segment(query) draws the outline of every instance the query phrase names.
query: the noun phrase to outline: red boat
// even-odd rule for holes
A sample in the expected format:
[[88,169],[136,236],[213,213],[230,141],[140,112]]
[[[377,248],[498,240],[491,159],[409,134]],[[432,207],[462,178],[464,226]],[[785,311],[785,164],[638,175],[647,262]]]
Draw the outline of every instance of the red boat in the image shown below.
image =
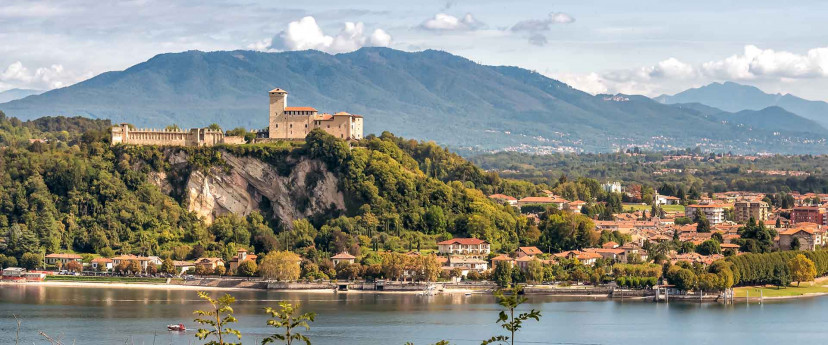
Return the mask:
[[178,325],[172,324],[171,325],[167,325],[168,330],[171,331],[183,332],[186,331],[186,327],[182,324],[176,324]]

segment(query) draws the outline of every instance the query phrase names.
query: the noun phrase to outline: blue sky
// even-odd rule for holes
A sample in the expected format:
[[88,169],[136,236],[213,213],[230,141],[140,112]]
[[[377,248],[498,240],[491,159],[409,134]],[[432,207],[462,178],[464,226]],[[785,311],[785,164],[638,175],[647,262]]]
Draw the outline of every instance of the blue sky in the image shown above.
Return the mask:
[[410,51],[429,49],[445,50],[485,64],[515,65],[538,71],[591,93],[618,92],[655,96],[726,79],[759,87],[768,92],[792,93],[805,98],[828,100],[828,5],[822,1],[516,1],[298,1],[286,6],[284,1],[165,1],[145,0],[123,1],[39,1],[3,0],[0,9],[0,91],[14,87],[47,89],[65,86],[109,70],[121,70],[160,53],[197,50],[254,49],[268,51],[316,49],[332,53],[343,52],[366,46],[385,46]]

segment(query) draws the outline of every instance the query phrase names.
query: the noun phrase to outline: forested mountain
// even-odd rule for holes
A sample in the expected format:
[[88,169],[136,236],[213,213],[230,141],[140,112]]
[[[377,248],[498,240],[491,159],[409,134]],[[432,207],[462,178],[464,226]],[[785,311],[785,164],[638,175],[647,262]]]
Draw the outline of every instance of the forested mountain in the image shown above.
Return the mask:
[[755,87],[731,82],[714,83],[698,88],[689,89],[674,95],[662,95],[654,99],[665,104],[686,103],[700,103],[730,112],[737,112],[745,110],[759,110],[774,106],[781,107],[788,111],[818,123],[823,127],[828,128],[828,102],[806,100],[790,94],[768,94]]
[[674,107],[696,112],[700,115],[712,120],[730,124],[748,129],[769,130],[777,130],[783,123],[788,131],[803,133],[811,133],[815,135],[826,132],[826,128],[815,121],[811,120],[790,112],[778,106],[770,106],[766,108],[758,110],[745,110],[734,112],[729,112],[700,103],[678,103],[671,105]]
[[[445,238],[472,236],[489,240],[496,249],[512,250],[517,246],[544,242],[544,247],[566,249],[593,244],[598,239],[587,216],[562,212],[540,227],[532,225],[513,208],[492,202],[485,194],[499,192],[519,196],[538,195],[549,186],[502,179],[496,174],[484,172],[462,158],[434,144],[401,139],[387,132],[378,137],[370,136],[353,147],[317,129],[303,142],[193,148],[109,145],[105,122],[97,120],[55,118],[26,123],[0,114],[0,242],[0,254],[19,258],[25,253],[79,252],[112,255],[116,253],[150,255],[186,259],[208,255],[230,258],[240,246],[262,252],[288,248],[309,256],[346,250],[357,255],[363,247],[399,251],[435,247],[435,242]],[[241,191],[258,190],[239,212],[215,212],[209,221],[199,211],[205,209],[204,193],[188,188],[193,179],[209,193],[218,193],[229,176],[247,181]],[[579,191],[597,196],[601,187],[594,181]],[[226,206],[245,199],[242,191],[222,201]],[[576,241],[574,224],[583,224],[582,229],[595,235],[581,234]],[[255,184],[254,174],[266,172],[265,184]],[[302,187],[281,189],[281,183]],[[47,140],[30,142],[33,137]],[[319,200],[334,200],[330,205]]]
[[704,143],[719,151],[825,152],[827,147],[818,140],[822,135],[791,132],[782,124],[777,128],[748,131],[741,127],[701,116],[696,112],[661,104],[645,97],[618,95],[590,95],[535,72],[515,67],[487,66],[441,51],[405,52],[384,48],[364,48],[354,52],[332,55],[316,51],[269,53],[247,51],[189,52],[162,54],[122,71],[108,72],[78,84],[0,105],[8,115],[28,119],[49,115],[77,115],[131,123],[140,127],[163,127],[175,123],[183,127],[204,126],[215,122],[225,127],[265,128],[267,124],[268,104],[267,91],[275,87],[289,90],[288,105],[309,105],[326,112],[345,111],[365,116],[366,133],[378,133],[387,130],[409,138],[429,140],[456,148],[479,150],[514,148],[528,151],[546,148],[604,151],[635,144],[664,150]]

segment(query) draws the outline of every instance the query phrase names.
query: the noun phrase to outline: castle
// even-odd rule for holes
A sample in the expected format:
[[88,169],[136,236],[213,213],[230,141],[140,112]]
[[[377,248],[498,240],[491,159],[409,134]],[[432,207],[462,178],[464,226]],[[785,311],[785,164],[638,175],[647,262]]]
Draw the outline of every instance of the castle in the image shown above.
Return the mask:
[[[266,130],[256,131],[255,142],[264,142],[276,140],[303,140],[312,129],[319,128],[338,138],[348,140],[359,140],[363,138],[363,116],[342,112],[331,114],[324,113],[320,115],[314,107],[287,107],[287,92],[279,87],[269,92],[270,103],[269,116],[269,124]],[[205,128],[196,128],[185,130],[136,129],[127,124],[121,124],[111,129],[111,144],[154,145],[177,146],[211,146],[221,144],[242,144],[246,142],[241,136],[227,136],[222,131]]]

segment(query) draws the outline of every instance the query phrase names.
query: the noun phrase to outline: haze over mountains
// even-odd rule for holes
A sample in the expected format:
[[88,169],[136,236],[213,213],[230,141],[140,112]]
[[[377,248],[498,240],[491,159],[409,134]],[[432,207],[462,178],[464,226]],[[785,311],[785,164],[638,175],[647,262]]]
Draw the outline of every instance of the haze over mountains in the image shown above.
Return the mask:
[[656,149],[682,148],[702,144],[709,150],[743,152],[826,152],[824,129],[787,108],[731,113],[708,107],[666,105],[642,96],[612,95],[591,95],[537,73],[520,68],[479,65],[465,58],[438,51],[404,52],[386,48],[364,48],[354,52],[332,55],[316,51],[269,53],[249,51],[189,52],[162,54],[122,71],[108,72],[72,86],[1,104],[0,109],[10,116],[28,119],[49,115],[80,115],[131,123],[139,127],[162,127],[175,123],[182,127],[205,126],[214,122],[228,129],[238,126],[263,129],[267,125],[268,107],[267,91],[275,87],[287,89],[289,106],[313,106],[323,112],[345,111],[366,116],[366,134],[387,130],[401,136],[433,141],[456,148],[483,150],[515,149],[537,152],[559,149],[605,151],[636,145]]
[[666,104],[687,103],[700,103],[726,111],[735,112],[746,110],[759,110],[773,106],[777,106],[808,119],[816,121],[823,127],[828,127],[828,102],[806,100],[790,94],[768,94],[755,87],[731,82],[724,83],[714,83],[698,88],[689,89],[674,95],[663,95],[653,99]]
[[0,103],[3,103],[27,97],[28,96],[35,95],[45,92],[41,90],[23,89],[15,88],[4,91],[0,92]]

